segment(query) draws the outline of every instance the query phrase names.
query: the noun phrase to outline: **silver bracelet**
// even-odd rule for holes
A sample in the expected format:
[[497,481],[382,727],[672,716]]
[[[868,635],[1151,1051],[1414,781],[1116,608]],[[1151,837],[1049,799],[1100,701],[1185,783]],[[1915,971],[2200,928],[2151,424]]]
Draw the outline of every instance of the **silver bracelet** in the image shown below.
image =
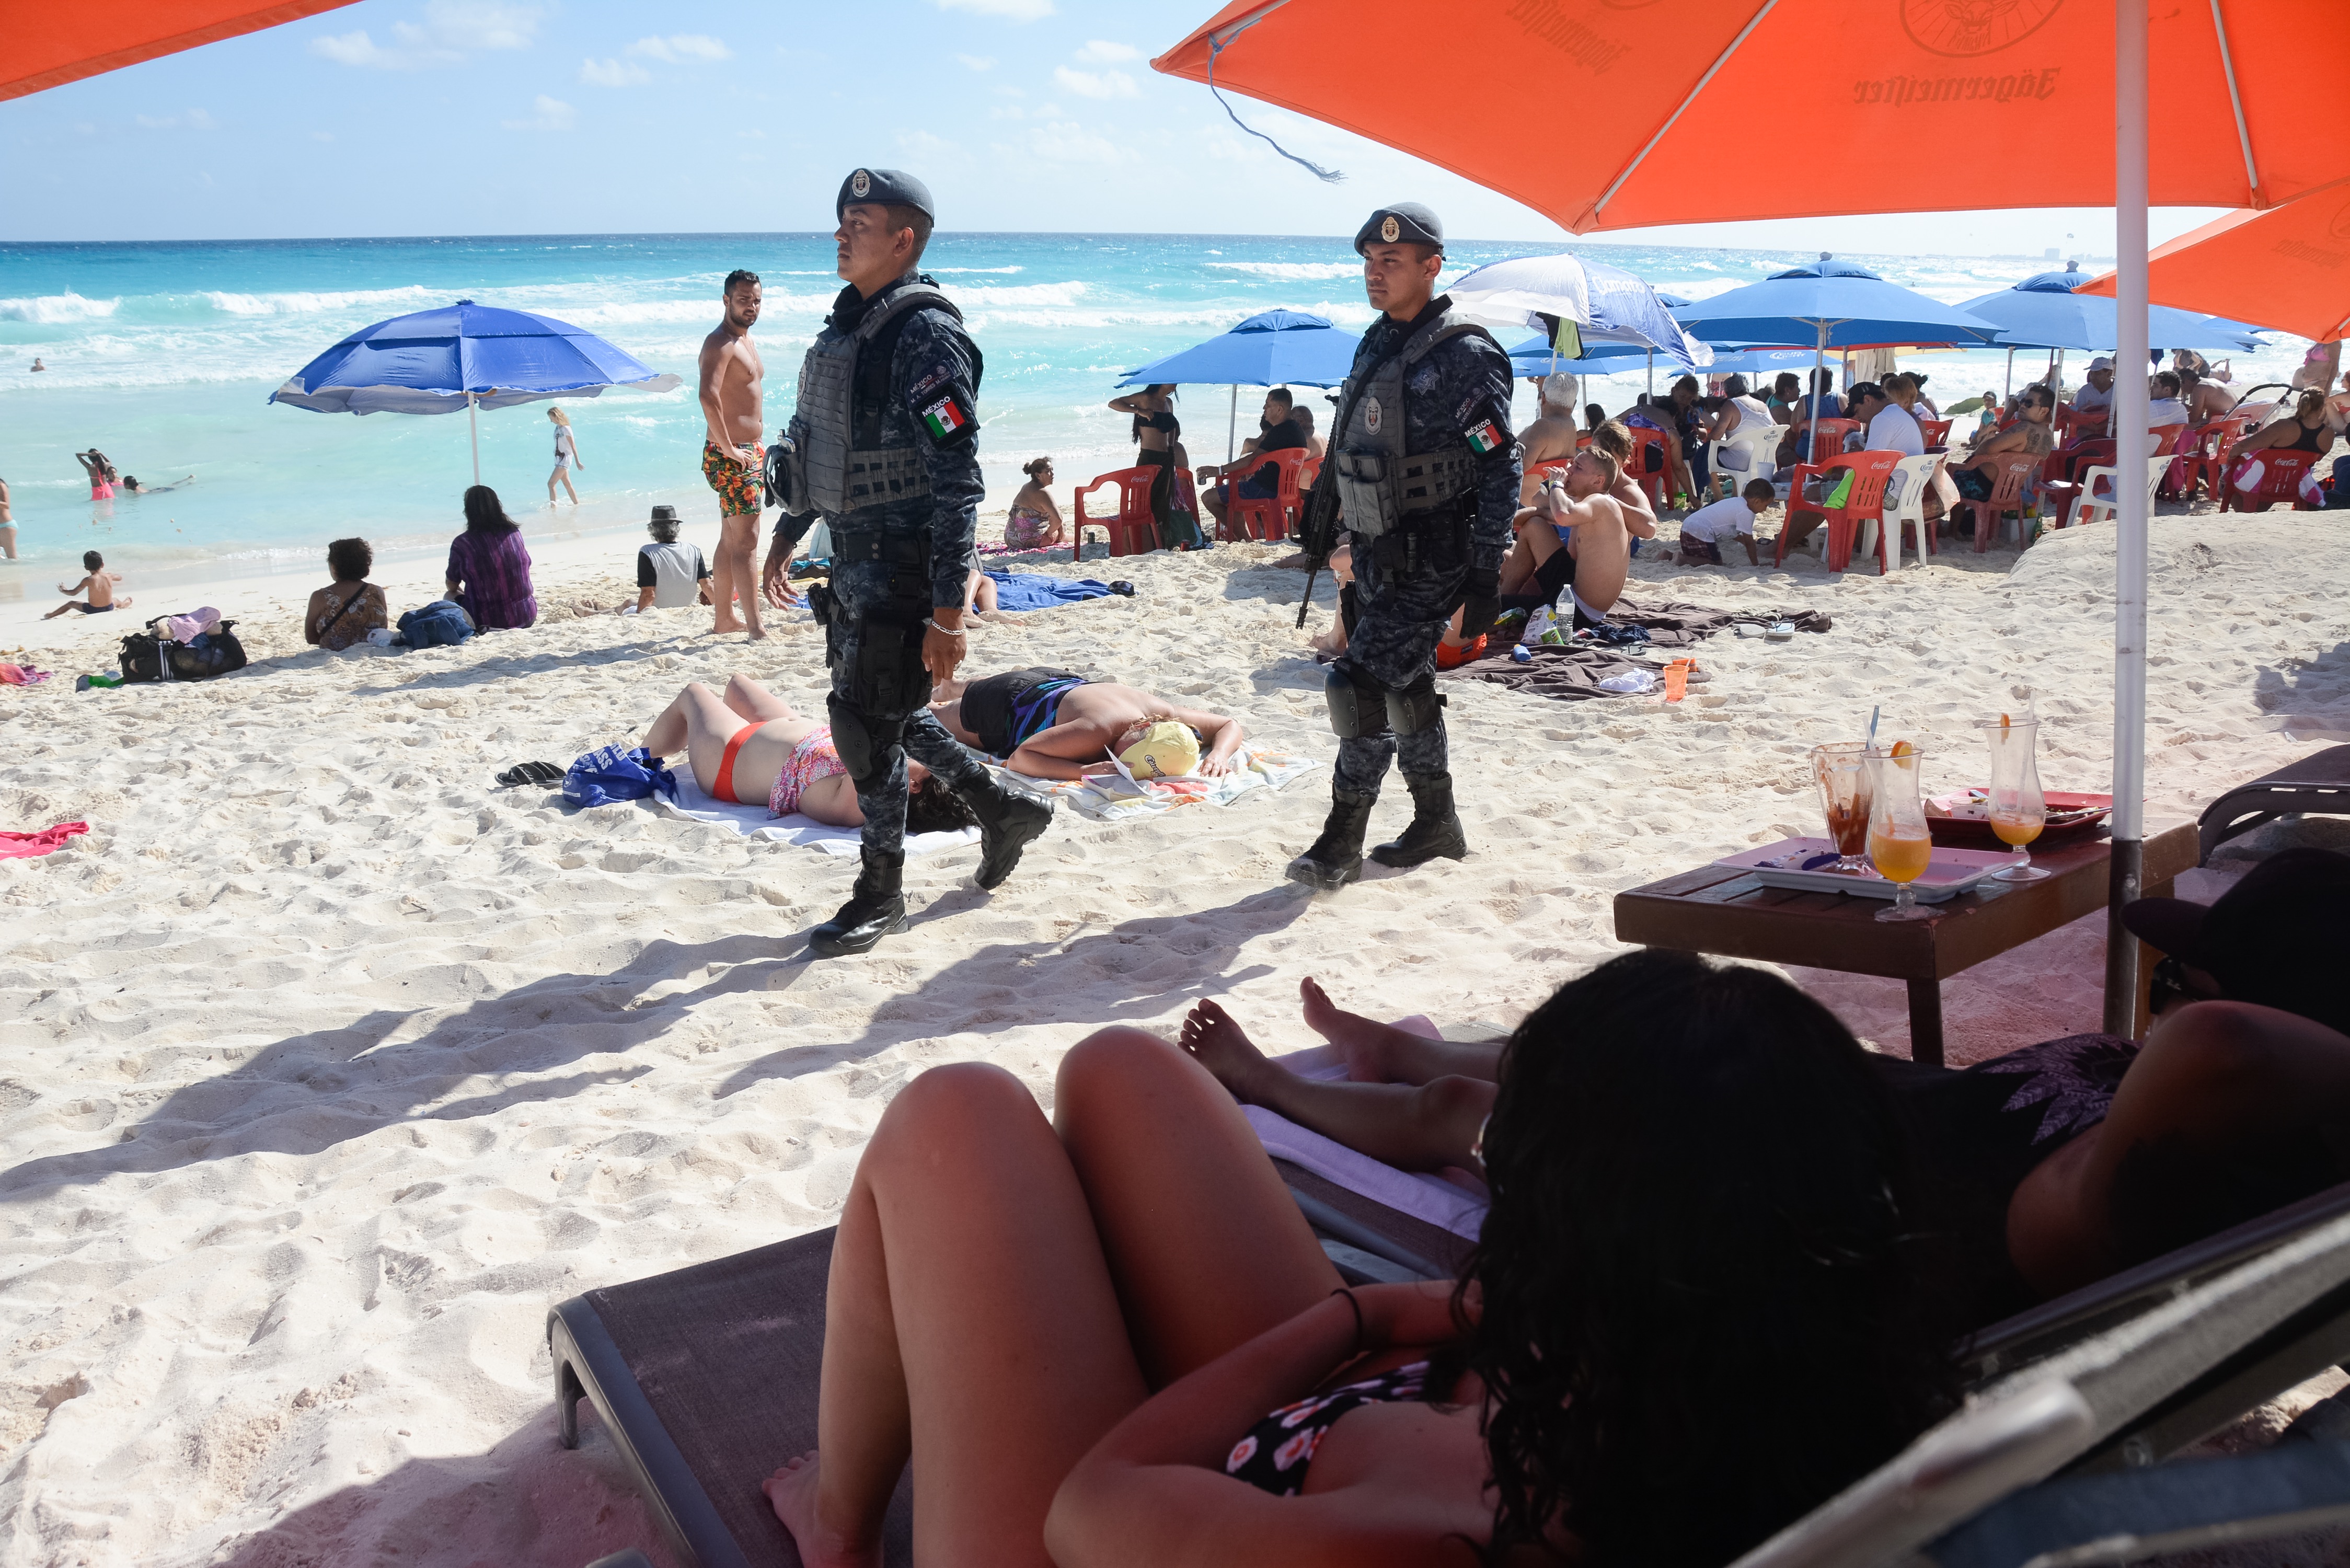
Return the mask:
[[963,629],[944,628],[937,623],[934,618],[926,618],[923,624],[930,628],[949,636],[962,638],[967,635]]

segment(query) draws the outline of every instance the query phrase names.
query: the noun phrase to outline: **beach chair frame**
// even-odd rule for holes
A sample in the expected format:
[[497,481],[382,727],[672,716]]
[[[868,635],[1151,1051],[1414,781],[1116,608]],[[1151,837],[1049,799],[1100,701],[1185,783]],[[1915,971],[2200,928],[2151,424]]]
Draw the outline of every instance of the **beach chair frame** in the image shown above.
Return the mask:
[[2334,745],[2224,793],[2204,809],[2199,820],[2200,864],[2208,864],[2213,851],[2222,843],[2288,815],[2350,815],[2350,745]]

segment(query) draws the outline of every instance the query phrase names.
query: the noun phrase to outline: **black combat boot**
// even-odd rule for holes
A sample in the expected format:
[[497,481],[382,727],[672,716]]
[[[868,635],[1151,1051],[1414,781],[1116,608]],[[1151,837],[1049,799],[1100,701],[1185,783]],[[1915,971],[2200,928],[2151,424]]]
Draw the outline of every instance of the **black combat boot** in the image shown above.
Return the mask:
[[869,951],[885,936],[902,930],[906,924],[906,907],[901,892],[903,855],[881,856],[867,850],[849,900],[832,919],[814,929],[809,935],[809,950],[817,957],[847,956]]
[[1448,773],[1420,775],[1406,774],[1404,779],[1415,803],[1414,817],[1398,839],[1372,848],[1370,858],[1386,867],[1416,867],[1436,857],[1463,858],[1467,852],[1465,833],[1454,809],[1452,778]]
[[1334,891],[1359,878],[1361,872],[1361,850],[1375,797],[1333,785],[1332,807],[1320,836],[1305,853],[1289,864],[1285,877],[1324,891]]
[[1004,881],[1015,867],[1026,845],[1043,835],[1052,819],[1053,806],[1011,792],[993,777],[983,775],[980,784],[956,787],[955,792],[970,805],[982,828],[981,858],[973,877],[979,888],[991,890]]

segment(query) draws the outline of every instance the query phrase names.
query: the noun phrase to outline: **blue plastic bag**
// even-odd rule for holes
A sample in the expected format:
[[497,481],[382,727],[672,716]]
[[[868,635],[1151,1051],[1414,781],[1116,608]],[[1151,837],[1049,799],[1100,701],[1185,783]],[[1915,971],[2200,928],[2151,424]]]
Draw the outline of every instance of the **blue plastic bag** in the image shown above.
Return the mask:
[[461,644],[475,634],[475,625],[462,607],[450,600],[434,601],[403,614],[398,622],[400,638],[411,648]]
[[631,749],[612,745],[579,756],[569,767],[563,786],[563,795],[573,804],[585,807],[646,798],[658,791],[673,803],[679,794],[676,780],[668,766],[641,747]]

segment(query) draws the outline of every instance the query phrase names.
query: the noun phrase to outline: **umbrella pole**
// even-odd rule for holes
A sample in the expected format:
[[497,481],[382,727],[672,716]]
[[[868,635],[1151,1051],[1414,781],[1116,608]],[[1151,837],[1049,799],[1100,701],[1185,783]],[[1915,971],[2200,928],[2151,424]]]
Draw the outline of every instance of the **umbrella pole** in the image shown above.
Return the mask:
[[[1818,325],[1814,371],[1813,379],[1811,406],[1811,420],[1806,431],[1806,462],[1815,462],[1820,400],[1820,381],[1825,364],[1825,349],[1827,332],[1826,324],[1823,321]],[[1800,497],[1791,496],[1790,506]]]
[[2062,403],[2062,379],[2065,352],[2061,347],[2056,351],[2054,371],[2051,381],[2052,395],[2055,402]]
[[2013,364],[2015,350],[2012,346],[2008,351],[2005,381],[2002,396],[2003,403],[2012,399],[2013,392],[2012,384]]
[[2121,922],[2122,909],[2140,896],[2143,871],[2148,489],[2142,482],[2148,459],[2148,8],[2141,4],[2116,5],[2116,88],[2117,361],[2122,367],[2114,400],[2116,513],[2116,672],[2109,898],[2104,1003],[2105,1028],[2127,1038],[2135,1035],[2141,989],[2138,940]]
[[1647,352],[1647,395],[1652,400],[1654,396],[1654,350],[1651,347]]
[[1228,421],[1228,443],[1226,463],[1227,469],[1234,460],[1236,449],[1237,383],[1231,387],[1231,405]]
[[470,389],[467,394],[468,400],[469,431],[471,438],[473,480],[473,484],[478,487],[481,483],[479,461],[477,418],[475,409],[475,396]]

